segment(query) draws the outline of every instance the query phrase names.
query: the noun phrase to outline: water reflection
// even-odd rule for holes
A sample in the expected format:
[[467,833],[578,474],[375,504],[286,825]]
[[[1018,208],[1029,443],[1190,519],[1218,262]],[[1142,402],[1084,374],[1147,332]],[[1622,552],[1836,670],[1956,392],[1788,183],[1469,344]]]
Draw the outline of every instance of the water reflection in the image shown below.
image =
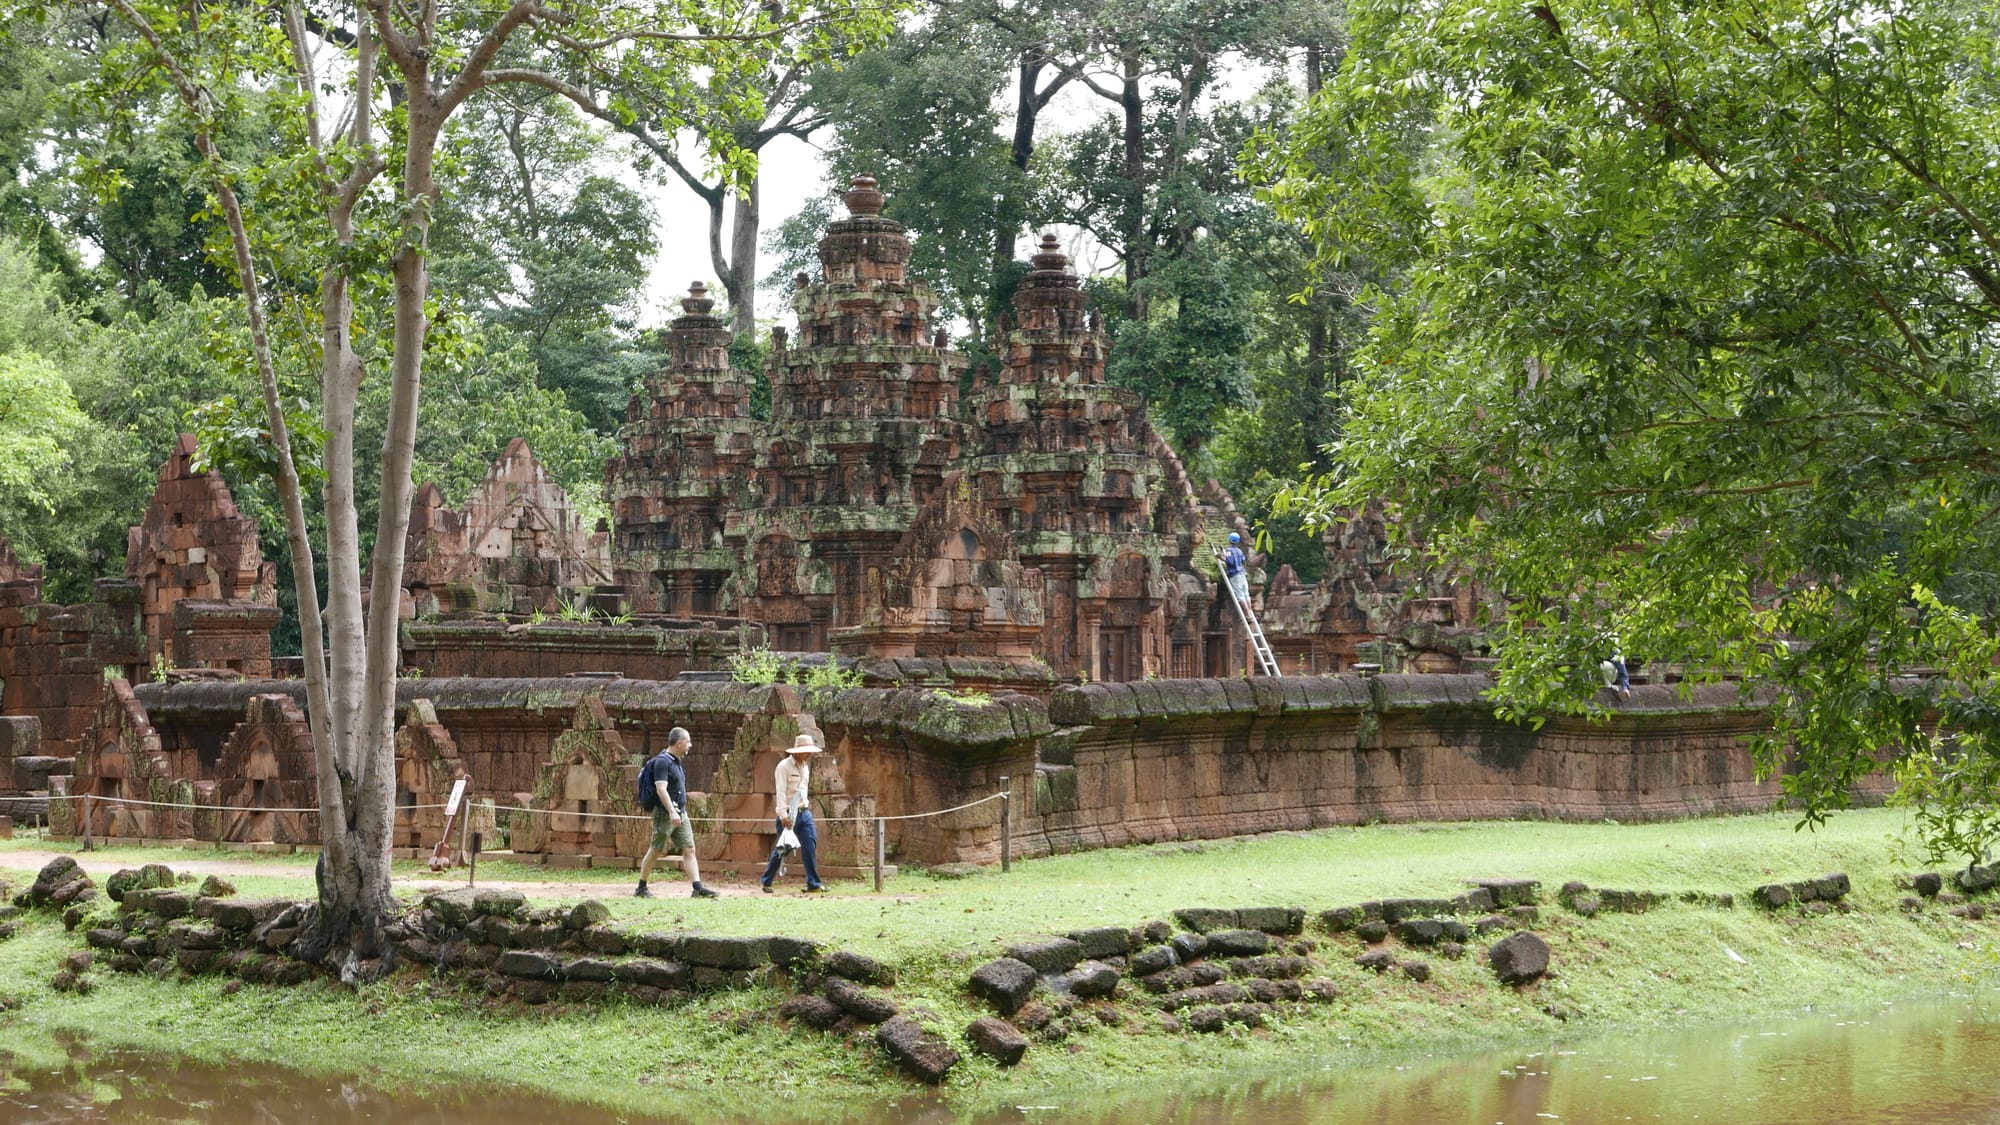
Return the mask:
[[[1750,1027],[1599,1039],[1549,1048],[1358,1068],[1303,1055],[1286,1075],[1206,1089],[1128,1090],[1092,1101],[1046,1095],[981,1119],[985,1122],[1083,1123],[1144,1122],[1168,1125],[1388,1125],[1655,1122],[1726,1122],[1735,1125],[1822,1125],[1830,1122],[1908,1125],[2000,1125],[2000,1006],[1963,999],[1887,1006],[1858,1015],[1817,1016]],[[43,1055],[0,1053],[0,1120],[28,1125],[77,1122],[134,1123],[423,1123],[638,1122],[682,1120],[575,1105],[519,1091],[480,1088],[402,1093],[255,1064],[221,1067],[130,1051],[96,1051],[71,1042]],[[797,1107],[799,1120],[914,1123],[950,1120],[957,1115],[920,1096],[893,1106]],[[752,1120],[769,1125],[782,1119],[761,1106],[748,1118],[752,1098],[703,1121]]]
[[1149,1122],[1161,1125],[1542,1125],[1546,1123],[1713,1122],[1735,1125],[2000,1125],[2000,1005],[1975,998],[1889,1005],[1858,1015],[1812,1016],[1754,1026],[1604,1038],[1525,1051],[1381,1065],[1359,1070],[1302,1058],[1302,1073],[1222,1091],[1017,1111],[1016,1119],[1055,1122]]

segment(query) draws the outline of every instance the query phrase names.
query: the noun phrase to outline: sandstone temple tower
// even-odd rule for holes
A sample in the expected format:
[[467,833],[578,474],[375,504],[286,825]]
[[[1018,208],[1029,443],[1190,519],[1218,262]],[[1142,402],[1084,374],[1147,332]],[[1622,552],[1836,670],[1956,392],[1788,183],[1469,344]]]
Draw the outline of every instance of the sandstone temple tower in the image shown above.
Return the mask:
[[620,435],[625,451],[605,469],[615,515],[613,567],[634,609],[680,617],[735,617],[762,624],[773,648],[870,656],[973,657],[1046,665],[1057,677],[1197,676],[1227,652],[1226,636],[1202,632],[1213,592],[1190,562],[1217,515],[1198,504],[1177,459],[1149,426],[1140,397],[1103,381],[1107,342],[1065,257],[1047,238],[1014,300],[1014,324],[998,339],[1003,365],[998,381],[959,401],[963,357],[949,350],[932,290],[906,273],[912,246],[901,225],[880,216],[885,198],[871,177],[857,176],[845,197],[850,217],[834,222],[819,245],[820,278],[800,274],[792,299],[797,334],[775,328],[767,368],[771,389],[770,422],[750,418],[748,377],[728,365],[728,329],[698,285],[667,333],[670,361],[632,402]]
[[1042,571],[1048,593],[1043,657],[1056,669],[1107,680],[1204,675],[1199,626],[1212,595],[1189,565],[1195,537],[1204,520],[1179,462],[1147,424],[1144,404],[1135,392],[1105,383],[1106,336],[1053,236],[1046,236],[1013,299],[1014,323],[996,344],[1003,364],[999,382],[972,395],[971,412],[979,439],[967,465],[984,503],[1013,539],[1024,562]]

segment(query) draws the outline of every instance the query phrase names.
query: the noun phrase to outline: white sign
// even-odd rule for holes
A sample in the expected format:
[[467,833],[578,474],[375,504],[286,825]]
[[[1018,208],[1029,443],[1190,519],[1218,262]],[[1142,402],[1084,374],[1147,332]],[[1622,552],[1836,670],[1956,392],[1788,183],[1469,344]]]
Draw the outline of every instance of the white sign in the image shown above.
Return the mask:
[[465,777],[460,777],[455,782],[446,806],[446,812],[448,817],[455,815],[465,791],[469,779]]

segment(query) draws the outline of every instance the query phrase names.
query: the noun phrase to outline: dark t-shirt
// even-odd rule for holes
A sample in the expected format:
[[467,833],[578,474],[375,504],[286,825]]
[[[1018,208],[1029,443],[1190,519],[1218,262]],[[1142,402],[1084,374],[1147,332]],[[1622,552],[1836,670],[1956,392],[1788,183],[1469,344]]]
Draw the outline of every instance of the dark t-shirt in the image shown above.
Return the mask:
[[683,810],[687,808],[686,783],[684,768],[680,760],[667,751],[661,753],[648,760],[642,768],[639,784],[641,806],[649,811],[658,807],[656,786],[659,781],[666,780],[669,794],[676,808]]

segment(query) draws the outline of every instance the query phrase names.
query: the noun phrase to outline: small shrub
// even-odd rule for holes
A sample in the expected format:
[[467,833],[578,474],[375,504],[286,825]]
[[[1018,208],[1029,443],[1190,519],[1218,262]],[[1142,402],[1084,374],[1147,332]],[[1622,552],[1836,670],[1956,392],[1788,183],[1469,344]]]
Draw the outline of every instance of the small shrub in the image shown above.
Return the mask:
[[730,656],[728,661],[732,679],[737,682],[766,685],[779,682],[785,673],[786,661],[766,647],[743,650]]

